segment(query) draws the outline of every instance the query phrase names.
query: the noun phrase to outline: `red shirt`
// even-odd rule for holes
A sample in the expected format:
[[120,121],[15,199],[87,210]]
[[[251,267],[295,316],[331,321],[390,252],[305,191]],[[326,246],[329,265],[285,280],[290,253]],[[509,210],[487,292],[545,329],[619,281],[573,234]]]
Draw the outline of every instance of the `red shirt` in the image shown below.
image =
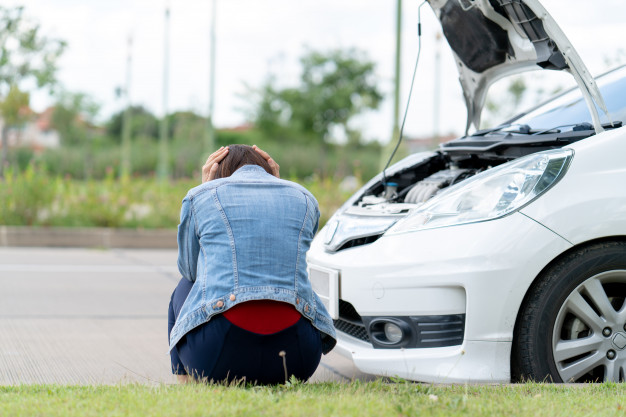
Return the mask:
[[287,328],[295,324],[301,317],[300,313],[290,304],[283,302],[268,300],[254,300],[240,303],[223,313],[224,317],[234,325],[243,329],[254,333],[266,335],[278,332]]

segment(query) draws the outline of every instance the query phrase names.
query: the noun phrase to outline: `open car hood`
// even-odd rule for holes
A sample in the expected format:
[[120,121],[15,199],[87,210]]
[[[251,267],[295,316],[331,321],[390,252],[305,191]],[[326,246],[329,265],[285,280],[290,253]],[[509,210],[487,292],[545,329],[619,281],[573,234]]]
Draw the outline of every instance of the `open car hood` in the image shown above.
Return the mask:
[[599,118],[598,107],[607,114],[606,106],[593,78],[576,51],[570,42],[551,16],[538,0],[427,0],[441,23],[443,32],[454,54],[467,107],[466,136],[471,125],[479,129],[481,114],[488,89],[496,80],[509,75],[538,68],[567,71],[573,76],[582,92],[593,119],[596,134],[603,130]]

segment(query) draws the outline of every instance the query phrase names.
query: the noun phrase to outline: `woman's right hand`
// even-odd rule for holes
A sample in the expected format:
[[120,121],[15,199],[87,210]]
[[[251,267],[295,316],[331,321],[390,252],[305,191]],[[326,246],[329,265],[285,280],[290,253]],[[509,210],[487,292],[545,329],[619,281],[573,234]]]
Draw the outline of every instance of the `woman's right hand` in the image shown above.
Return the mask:
[[225,158],[228,153],[228,147],[223,147],[222,147],[210,155],[206,162],[202,168],[202,183],[210,181],[214,179],[218,169],[219,163]]

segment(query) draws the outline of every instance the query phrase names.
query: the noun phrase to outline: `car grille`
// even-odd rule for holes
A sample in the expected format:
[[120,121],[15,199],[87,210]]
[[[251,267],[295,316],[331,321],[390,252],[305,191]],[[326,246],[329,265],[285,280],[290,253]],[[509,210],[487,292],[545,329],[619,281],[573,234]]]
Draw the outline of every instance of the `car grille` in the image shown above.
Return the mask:
[[456,315],[422,316],[410,317],[417,331],[417,347],[424,348],[462,345],[464,337],[465,314],[458,314]]
[[370,339],[367,331],[361,317],[350,303],[340,299],[339,302],[339,319],[333,321],[335,328],[340,331],[363,341],[370,343]]
[[347,241],[336,250],[339,251],[350,248],[363,245],[369,244],[374,242],[380,238],[383,234],[374,235],[352,239]]

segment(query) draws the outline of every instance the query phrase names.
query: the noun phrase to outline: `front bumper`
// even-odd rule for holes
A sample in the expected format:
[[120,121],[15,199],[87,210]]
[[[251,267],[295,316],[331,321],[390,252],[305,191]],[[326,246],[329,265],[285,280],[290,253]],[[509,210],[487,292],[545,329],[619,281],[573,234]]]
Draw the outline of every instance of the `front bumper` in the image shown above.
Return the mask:
[[366,373],[391,377],[399,377],[417,381],[421,381],[433,383],[464,383],[469,382],[478,383],[509,382],[511,377],[509,364],[511,342],[492,342],[466,341],[460,346],[425,349],[400,349],[396,350],[384,349],[373,349],[366,343],[338,332],[338,343],[335,349],[339,354],[352,360],[359,370]]
[[567,241],[523,214],[516,213],[497,220],[383,237],[373,243],[333,253],[326,252],[319,237],[315,239],[308,254],[309,268],[323,267],[339,272],[338,298],[351,303],[360,316],[423,316],[465,314],[464,340],[461,345],[435,348],[374,349],[372,345],[340,332],[337,349],[342,354],[352,358],[357,368],[364,372],[430,382],[502,382],[510,380],[510,353],[513,330],[519,307],[528,288],[534,279],[551,260],[571,246]]

